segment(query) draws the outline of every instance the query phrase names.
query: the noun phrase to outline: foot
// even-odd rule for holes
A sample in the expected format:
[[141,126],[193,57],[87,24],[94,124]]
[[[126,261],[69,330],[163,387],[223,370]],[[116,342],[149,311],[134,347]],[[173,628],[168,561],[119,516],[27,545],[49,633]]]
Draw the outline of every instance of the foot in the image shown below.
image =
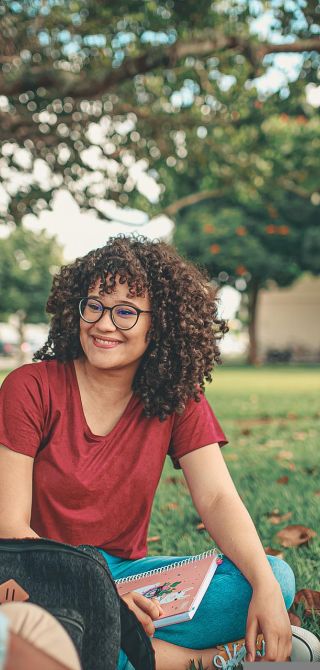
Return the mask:
[[290,658],[292,662],[320,662],[320,641],[313,633],[301,627],[291,626],[292,632],[292,650]]

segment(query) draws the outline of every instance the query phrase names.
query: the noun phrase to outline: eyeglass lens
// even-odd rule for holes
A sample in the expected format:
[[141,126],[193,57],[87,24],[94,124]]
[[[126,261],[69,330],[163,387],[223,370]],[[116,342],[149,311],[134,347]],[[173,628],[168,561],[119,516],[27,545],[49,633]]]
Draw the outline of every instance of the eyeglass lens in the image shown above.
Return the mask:
[[[135,325],[138,318],[138,313],[135,308],[128,305],[117,305],[112,308],[113,321],[118,328],[128,329]],[[84,320],[90,323],[93,323],[99,320],[104,310],[103,304],[97,300],[89,298],[80,301],[80,313]]]

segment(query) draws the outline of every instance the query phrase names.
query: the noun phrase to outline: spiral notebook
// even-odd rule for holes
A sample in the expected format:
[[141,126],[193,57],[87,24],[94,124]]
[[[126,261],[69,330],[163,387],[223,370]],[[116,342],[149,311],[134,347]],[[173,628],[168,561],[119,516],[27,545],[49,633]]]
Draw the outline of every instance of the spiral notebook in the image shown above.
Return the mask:
[[191,620],[195,613],[209,585],[218,565],[222,562],[221,555],[214,549],[204,553],[146,572],[115,581],[120,596],[131,591],[137,591],[148,598],[157,598],[160,603],[164,613],[160,618],[154,621],[155,628],[159,628],[167,625]]

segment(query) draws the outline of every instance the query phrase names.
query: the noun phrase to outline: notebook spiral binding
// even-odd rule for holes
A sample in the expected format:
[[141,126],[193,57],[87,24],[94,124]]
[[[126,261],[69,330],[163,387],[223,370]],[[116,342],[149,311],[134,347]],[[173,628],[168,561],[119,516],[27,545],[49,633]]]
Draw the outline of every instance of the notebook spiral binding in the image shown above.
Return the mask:
[[186,559],[173,563],[142,573],[136,575],[132,575],[122,579],[117,579],[114,581],[118,584],[121,584],[135,581],[138,577],[139,579],[162,573],[166,571],[171,568],[181,567],[187,564],[215,555],[217,559],[222,558],[222,554],[218,552],[214,549],[212,549],[195,556],[191,556]]

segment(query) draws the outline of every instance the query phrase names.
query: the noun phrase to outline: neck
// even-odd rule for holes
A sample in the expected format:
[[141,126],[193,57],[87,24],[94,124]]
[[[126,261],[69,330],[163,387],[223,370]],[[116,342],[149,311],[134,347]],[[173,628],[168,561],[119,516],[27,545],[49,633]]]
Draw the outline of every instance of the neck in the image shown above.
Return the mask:
[[107,370],[91,366],[85,356],[75,360],[74,363],[79,385],[86,384],[87,388],[90,388],[90,392],[105,400],[116,402],[132,395],[132,386],[134,377],[138,366],[136,364],[134,368],[115,370]]

